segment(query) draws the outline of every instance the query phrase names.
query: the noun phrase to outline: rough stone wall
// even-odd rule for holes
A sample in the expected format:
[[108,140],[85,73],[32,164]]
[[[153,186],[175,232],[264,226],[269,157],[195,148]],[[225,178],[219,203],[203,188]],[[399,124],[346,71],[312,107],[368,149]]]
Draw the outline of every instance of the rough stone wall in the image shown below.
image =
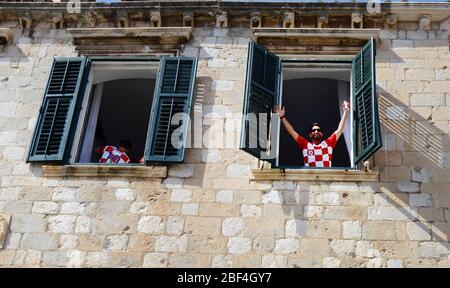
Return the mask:
[[[115,178],[43,178],[41,166],[25,164],[25,159],[53,56],[67,56],[76,55],[64,31],[36,28],[33,39],[15,29],[14,43],[6,47],[0,55],[0,213],[12,215],[10,230],[4,248],[0,250],[0,266],[116,267],[385,267],[450,266],[450,140],[449,136],[450,102],[450,56],[446,31],[419,31],[410,24],[383,31],[377,54],[377,75],[384,147],[376,154],[375,163],[380,169],[381,183],[268,181],[250,181],[251,169],[257,166],[254,158],[231,146],[187,149],[185,163],[169,166],[167,178],[150,180]],[[193,111],[208,116],[203,127],[207,143],[222,133],[228,136],[239,135],[239,128],[226,118],[226,113],[240,113],[242,109],[247,47],[250,31],[245,29],[205,29],[195,28],[193,40],[183,48],[183,55],[199,56],[198,82]]]

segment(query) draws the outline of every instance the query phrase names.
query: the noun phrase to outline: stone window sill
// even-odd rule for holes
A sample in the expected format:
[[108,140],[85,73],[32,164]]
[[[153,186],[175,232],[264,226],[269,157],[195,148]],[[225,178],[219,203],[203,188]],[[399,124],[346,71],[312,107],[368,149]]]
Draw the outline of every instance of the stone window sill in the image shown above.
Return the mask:
[[289,180],[312,181],[327,181],[350,182],[379,182],[379,170],[373,171],[347,170],[323,169],[286,169],[284,172],[280,169],[252,169],[252,173],[253,175],[252,180]]
[[167,166],[151,166],[111,165],[44,165],[42,166],[44,177],[122,177],[145,178],[165,178],[167,175]]

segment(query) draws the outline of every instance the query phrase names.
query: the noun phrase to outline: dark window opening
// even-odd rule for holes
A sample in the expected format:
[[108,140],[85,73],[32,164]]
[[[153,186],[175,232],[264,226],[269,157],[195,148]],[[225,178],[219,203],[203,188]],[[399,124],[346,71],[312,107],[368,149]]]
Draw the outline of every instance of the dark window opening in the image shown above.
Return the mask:
[[[324,140],[332,134],[338,127],[341,117],[341,101],[339,93],[343,93],[341,89],[345,89],[346,98],[350,99],[350,84],[348,80],[350,72],[340,78],[347,78],[348,79],[340,80],[325,78],[299,78],[291,77],[283,81],[282,96],[282,106],[286,106],[286,117],[298,133],[307,140],[310,141],[309,132],[310,125],[315,122],[319,122],[321,126],[324,136]],[[298,147],[296,143],[281,124],[279,142],[278,166],[289,168],[293,168],[304,167],[302,151]],[[342,133],[333,151],[332,167],[351,167],[351,159],[349,153],[351,143],[347,145]],[[348,119],[347,125],[350,130],[351,123]]]
[[[127,154],[130,158],[130,163],[138,163],[143,156],[147,137],[147,132],[150,114],[153,98],[153,94],[155,83],[155,79],[124,79],[105,82],[95,85],[93,91],[93,96],[90,105],[88,121],[84,135],[84,141],[81,148],[79,162],[98,163],[101,156],[97,151],[97,148],[106,145],[118,146],[119,141],[126,140],[131,144],[132,148]],[[88,123],[95,120],[97,124]],[[97,97],[101,97],[100,101]]]

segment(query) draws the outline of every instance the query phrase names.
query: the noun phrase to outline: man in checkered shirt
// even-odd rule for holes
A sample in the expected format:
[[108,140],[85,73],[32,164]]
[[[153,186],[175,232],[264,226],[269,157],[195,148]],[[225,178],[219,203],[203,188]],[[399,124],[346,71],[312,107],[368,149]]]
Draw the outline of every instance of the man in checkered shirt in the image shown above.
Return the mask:
[[309,137],[311,138],[312,142],[308,141],[297,133],[285,117],[285,107],[281,108],[278,106],[274,106],[274,112],[276,112],[280,118],[285,128],[295,141],[300,149],[302,150],[305,167],[332,167],[332,157],[333,149],[345,128],[347,116],[350,109],[349,101],[344,101],[342,105],[343,115],[337,130],[329,137],[323,141],[323,135],[319,123],[313,123],[310,127]]

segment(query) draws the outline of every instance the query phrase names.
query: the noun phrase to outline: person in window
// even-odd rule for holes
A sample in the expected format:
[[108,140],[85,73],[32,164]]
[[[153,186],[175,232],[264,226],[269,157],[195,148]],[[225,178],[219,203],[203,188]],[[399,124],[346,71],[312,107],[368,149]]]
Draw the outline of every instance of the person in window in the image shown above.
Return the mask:
[[126,140],[120,140],[118,146],[118,147],[113,146],[109,145],[106,146],[102,146],[97,149],[97,152],[102,155],[99,161],[99,163],[107,164],[111,163],[116,164],[121,164],[130,163],[130,157],[126,154],[130,152],[132,147],[130,142]]
[[324,136],[319,123],[314,123],[310,126],[309,135],[312,141],[311,143],[297,133],[285,117],[285,107],[282,108],[278,106],[273,107],[274,112],[278,114],[286,130],[296,142],[299,148],[302,150],[304,163],[305,167],[332,167],[332,157],[333,149],[345,128],[349,110],[350,110],[350,105],[348,101],[344,101],[342,105],[343,115],[336,131],[331,136],[324,140],[323,139]]

